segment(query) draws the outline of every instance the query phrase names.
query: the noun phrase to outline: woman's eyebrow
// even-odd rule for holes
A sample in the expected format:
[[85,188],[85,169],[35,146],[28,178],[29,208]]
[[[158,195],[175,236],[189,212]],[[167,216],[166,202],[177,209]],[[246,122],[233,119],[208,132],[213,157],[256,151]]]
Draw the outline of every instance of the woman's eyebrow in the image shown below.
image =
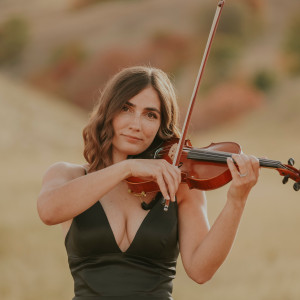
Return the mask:
[[[154,107],[145,107],[145,109],[143,110],[149,111],[153,111],[159,113],[157,114],[161,114],[160,110]],[[127,100],[126,105],[127,105],[131,107],[136,107],[136,105],[128,101]]]

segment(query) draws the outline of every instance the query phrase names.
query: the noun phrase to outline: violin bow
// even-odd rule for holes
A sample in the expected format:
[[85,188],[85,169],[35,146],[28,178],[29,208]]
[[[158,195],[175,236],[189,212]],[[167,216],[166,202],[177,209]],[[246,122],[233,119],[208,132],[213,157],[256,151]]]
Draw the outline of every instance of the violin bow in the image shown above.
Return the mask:
[[[173,162],[173,165],[178,167],[186,136],[191,117],[191,114],[193,109],[197,94],[205,67],[210,51],[212,43],[219,21],[222,10],[226,0],[220,0],[217,5],[217,7],[213,21],[208,38],[205,49],[200,67],[198,73],[189,105],[187,112],[179,141],[177,147]],[[170,200],[163,199],[164,211],[168,211]]]

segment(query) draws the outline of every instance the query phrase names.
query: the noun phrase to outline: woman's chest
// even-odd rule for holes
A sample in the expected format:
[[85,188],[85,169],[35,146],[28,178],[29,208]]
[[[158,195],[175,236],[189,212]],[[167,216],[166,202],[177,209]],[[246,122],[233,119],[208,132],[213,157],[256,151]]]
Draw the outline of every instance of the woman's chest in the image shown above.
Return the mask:
[[105,218],[111,230],[114,237],[116,243],[123,253],[130,247],[130,246],[143,222],[147,216],[150,211],[146,211],[142,209],[140,203],[139,199],[130,197],[131,196],[124,197],[117,195],[108,195],[99,200],[102,210],[102,217]]
[[71,252],[77,256],[101,255],[101,253],[128,253],[136,255],[151,257],[170,257],[178,255],[177,209],[177,205],[173,202],[171,208],[166,214],[159,202],[150,211],[144,211],[139,205],[134,205],[129,201],[124,203],[125,209],[119,209],[124,206],[116,201],[108,201],[108,198],[103,198],[73,220],[66,241],[66,246],[68,253]]

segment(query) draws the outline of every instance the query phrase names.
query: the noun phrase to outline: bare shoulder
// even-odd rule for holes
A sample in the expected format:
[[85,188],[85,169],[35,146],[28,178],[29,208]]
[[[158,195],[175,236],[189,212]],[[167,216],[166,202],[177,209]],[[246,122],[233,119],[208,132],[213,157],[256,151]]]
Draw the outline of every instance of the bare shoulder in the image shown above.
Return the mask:
[[190,189],[187,184],[180,184],[179,188],[176,195],[177,197],[177,201],[179,206],[183,207],[187,205],[188,206],[193,207],[193,204],[197,204],[197,206],[201,206],[206,207],[206,197],[204,192],[200,190],[196,189]]
[[84,175],[86,166],[65,162],[57,162],[52,165],[48,168],[44,174],[42,181],[42,188],[50,188],[64,183],[72,180],[76,178]]

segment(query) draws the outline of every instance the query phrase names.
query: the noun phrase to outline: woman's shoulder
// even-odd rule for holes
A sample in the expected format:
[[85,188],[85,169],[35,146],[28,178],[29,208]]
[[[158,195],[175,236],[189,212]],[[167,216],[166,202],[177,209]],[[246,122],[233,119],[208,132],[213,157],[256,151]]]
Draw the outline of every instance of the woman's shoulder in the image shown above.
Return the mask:
[[50,170],[55,170],[71,172],[75,172],[87,170],[88,166],[87,164],[78,164],[67,162],[61,161],[53,164],[47,169]]
[[176,194],[177,198],[177,203],[180,204],[187,203],[187,205],[189,205],[193,202],[197,202],[200,205],[206,205],[206,197],[205,192],[197,189],[190,189],[187,184],[183,183],[181,185],[180,183],[178,190]]
[[63,178],[67,180],[71,180],[81,176],[87,173],[88,171],[88,165],[86,164],[80,165],[82,164],[77,164],[66,162],[60,161],[62,162],[57,162],[51,165],[46,171],[44,175],[44,180],[48,180],[52,178]]

